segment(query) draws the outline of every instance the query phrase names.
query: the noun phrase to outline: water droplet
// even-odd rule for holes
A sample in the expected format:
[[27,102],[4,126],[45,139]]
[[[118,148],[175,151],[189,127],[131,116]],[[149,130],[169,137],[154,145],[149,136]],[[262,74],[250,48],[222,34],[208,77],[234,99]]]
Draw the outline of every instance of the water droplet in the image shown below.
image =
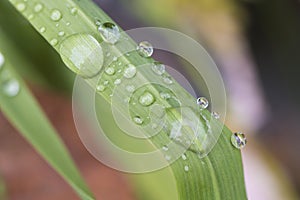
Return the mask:
[[144,122],[143,121],[139,116],[135,116],[133,119],[133,120],[136,124],[140,125]]
[[32,15],[31,13],[28,17],[28,20],[32,20],[34,17],[33,13]]
[[23,12],[26,8],[26,4],[24,3],[18,3],[16,6],[17,10],[21,12]]
[[38,13],[42,11],[43,9],[43,5],[41,3],[37,3],[34,7],[34,12]]
[[54,9],[53,11],[52,9],[51,15],[52,16],[50,16],[53,21],[59,21],[62,17],[62,15],[60,11],[56,9]]
[[105,73],[109,75],[114,75],[115,73],[115,69],[113,67],[109,67],[105,69]]
[[199,105],[201,109],[206,109],[207,108],[209,104],[208,100],[204,97],[199,97],[197,100],[197,104]]
[[168,75],[164,75],[163,77],[163,81],[167,84],[172,84],[173,82],[170,76]]
[[233,146],[239,149],[244,148],[246,146],[247,140],[244,134],[240,132],[236,132],[238,133],[233,133],[231,137],[231,142]]
[[120,36],[120,32],[118,26],[110,22],[106,22],[102,24],[101,23],[99,27],[98,26],[98,30],[101,34],[104,41],[111,44],[114,44],[119,40]]
[[212,115],[215,119],[219,119],[220,118],[220,114],[217,112],[213,112],[211,113]]
[[156,74],[161,75],[165,73],[165,65],[161,63],[157,62],[155,62],[154,64],[153,62],[152,69]]
[[117,61],[118,59],[115,55],[113,58],[113,61]]
[[130,53],[128,53],[124,54],[128,57],[130,56]]
[[46,28],[44,27],[42,27],[39,29],[40,33],[44,33],[46,30]]
[[2,67],[3,69],[3,67],[5,63],[5,58],[1,52],[0,53],[0,71]]
[[56,46],[58,44],[58,40],[54,38],[54,39],[51,40],[50,43],[52,46]]
[[149,42],[145,41],[144,41],[140,43],[139,44],[137,48],[137,50],[141,56],[145,57],[149,57],[152,56],[153,52],[154,52],[153,47]]
[[61,37],[65,35],[65,32],[63,31],[61,31],[57,34]]
[[107,88],[103,85],[101,84],[99,85],[98,85],[96,89],[98,90],[96,91],[102,92]]
[[166,154],[165,158],[168,162],[169,161],[171,160],[171,156],[167,155]]
[[104,82],[103,80],[103,85],[108,85],[109,81],[105,80]]
[[165,145],[161,148],[165,151],[168,151],[169,147],[168,149],[168,146]]
[[161,92],[160,95],[161,98],[166,99],[170,99],[171,97],[171,95],[169,93]]
[[129,92],[134,92],[135,88],[133,85],[128,85],[127,87],[126,85],[126,90]]
[[114,82],[115,85],[117,85],[121,84],[121,79],[116,79]]
[[108,57],[110,57],[111,53],[109,52],[105,55]]
[[66,25],[69,26],[72,24],[69,22],[67,22]]
[[74,34],[74,35],[67,37],[62,43],[60,47],[60,54],[64,62],[68,67],[70,69],[74,72],[82,76],[87,78],[93,77],[99,73],[103,65],[103,53],[102,48],[96,39],[92,36],[88,34]]
[[152,104],[155,100],[154,96],[149,92],[147,91],[143,93],[139,98],[139,103],[144,106],[148,106]]
[[189,170],[189,168],[187,165],[185,167],[184,165],[184,169],[187,173]]
[[136,74],[137,71],[135,66],[131,64],[127,64],[129,65],[125,68],[124,73],[124,77],[130,79],[128,78],[133,78]]
[[70,11],[72,15],[76,15],[78,11],[79,10],[75,7],[74,7],[70,9]]
[[18,81],[14,79],[11,79],[4,83],[3,84],[2,88],[5,95],[10,96],[8,97],[13,97],[17,95],[18,94],[20,90],[20,86]]
[[181,156],[183,160],[186,160],[187,158],[185,154],[181,154],[183,155]]

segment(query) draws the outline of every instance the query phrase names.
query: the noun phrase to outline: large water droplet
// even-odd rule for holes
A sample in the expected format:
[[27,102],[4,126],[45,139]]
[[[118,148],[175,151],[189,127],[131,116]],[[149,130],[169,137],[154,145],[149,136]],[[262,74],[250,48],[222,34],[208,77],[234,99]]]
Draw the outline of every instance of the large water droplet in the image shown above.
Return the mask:
[[124,77],[127,78],[133,78],[136,74],[137,71],[135,66],[131,64],[127,64],[129,65],[125,68],[124,73]]
[[55,9],[54,8],[51,12],[51,16],[50,16],[53,21],[58,21],[62,18],[62,14],[59,10]]
[[3,67],[5,62],[5,58],[3,54],[0,52],[0,71]]
[[110,22],[108,22],[101,24],[98,28],[98,30],[101,34],[104,41],[111,44],[114,44],[119,40],[120,36],[120,32],[118,26]]
[[34,12],[38,13],[42,11],[43,9],[43,5],[41,3],[37,3],[34,7]]
[[84,77],[93,77],[99,73],[103,65],[103,53],[102,48],[96,39],[92,36],[88,34],[76,34],[67,38],[61,43],[60,50],[60,54],[64,62],[68,67],[70,69],[74,72]]
[[208,100],[204,97],[199,97],[197,100],[197,104],[199,105],[201,109],[206,109],[207,108],[209,104]]
[[238,133],[233,133],[231,137],[231,142],[233,146],[239,149],[244,148],[246,146],[247,140],[244,134],[240,132],[236,132]]
[[26,7],[26,4],[24,3],[18,3],[16,6],[17,10],[21,12],[25,11]]
[[137,50],[141,56],[146,57],[151,57],[153,53],[154,52],[153,47],[149,42],[145,41],[141,42],[140,42],[137,48]]
[[152,69],[156,74],[161,75],[165,73],[165,65],[161,63],[157,62],[155,62],[154,64],[153,62]]
[[3,83],[2,87],[3,91],[4,94],[10,97],[14,97],[14,96],[18,95],[19,91],[20,91],[20,87],[19,82],[15,79],[11,79]]
[[144,106],[148,106],[152,104],[155,100],[154,96],[149,92],[147,91],[143,93],[139,98],[139,103]]

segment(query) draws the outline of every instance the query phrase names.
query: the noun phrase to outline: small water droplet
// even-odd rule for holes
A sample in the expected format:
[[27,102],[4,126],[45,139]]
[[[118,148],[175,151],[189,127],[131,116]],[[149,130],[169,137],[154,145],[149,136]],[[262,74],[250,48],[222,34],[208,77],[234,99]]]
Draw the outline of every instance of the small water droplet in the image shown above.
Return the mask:
[[67,22],[66,25],[69,26],[72,24],[69,22]]
[[98,90],[96,91],[103,92],[106,88],[107,87],[101,84],[99,85],[98,85],[96,89]]
[[63,61],[68,67],[70,69],[74,72],[86,78],[89,78],[93,77],[99,73],[103,65],[103,53],[102,48],[96,39],[92,36],[88,34],[75,34],[68,37],[61,43],[59,51]]
[[217,112],[213,112],[211,113],[212,115],[215,119],[219,119],[220,118],[220,114]]
[[134,92],[135,88],[133,85],[128,85],[127,87],[126,85],[126,90],[129,92]]
[[167,155],[166,154],[165,158],[168,162],[169,161],[171,160],[171,156]]
[[147,91],[143,93],[139,98],[139,103],[144,106],[148,106],[152,104],[155,100],[154,96],[149,92]]
[[169,93],[161,92],[160,95],[161,98],[166,99],[170,99],[171,97],[171,95]]
[[44,33],[46,30],[46,28],[44,27],[42,27],[39,29],[40,33]]
[[138,53],[142,56],[145,57],[151,57],[153,53],[154,52],[153,47],[149,42],[145,41],[141,42],[140,42],[137,48]]
[[33,13],[32,15],[31,13],[28,17],[28,20],[32,20],[34,17]]
[[24,3],[18,3],[16,6],[17,10],[21,12],[25,11],[26,7],[26,4]]
[[5,63],[5,59],[4,55],[0,52],[0,71],[2,69]]
[[153,62],[152,69],[156,74],[161,75],[165,73],[165,65],[161,63],[157,62],[155,62],[154,64]]
[[187,165],[185,167],[184,165],[184,169],[187,173],[189,170],[189,168]]
[[164,76],[163,74],[163,81],[167,84],[172,84],[173,82],[170,76],[165,74]]
[[141,125],[143,122],[144,121],[140,118],[142,117],[136,116],[133,118],[133,120],[136,124]]
[[130,79],[128,78],[133,78],[136,74],[137,71],[135,66],[131,64],[128,64],[124,71],[124,77]]
[[59,21],[62,17],[62,15],[60,11],[56,9],[53,9],[51,13],[51,16],[50,16],[53,21]]
[[50,43],[52,46],[56,46],[58,44],[58,40],[54,38],[54,39],[51,40]]
[[70,11],[72,15],[76,15],[78,11],[79,10],[75,7],[74,7],[70,9]]
[[105,69],[105,73],[108,75],[114,75],[115,73],[115,69],[113,67],[109,67]]
[[121,84],[121,79],[116,79],[114,82],[115,85],[117,85]]
[[118,59],[115,55],[113,58],[113,61],[117,61]]
[[168,149],[168,146],[165,145],[161,148],[165,151],[168,151],[169,147]]
[[105,23],[99,25],[98,30],[101,34],[104,41],[111,44],[114,44],[119,40],[120,36],[120,32],[118,26],[117,26],[113,23],[109,22],[105,22]]
[[19,91],[20,91],[20,87],[19,83],[16,79],[12,79],[10,80],[9,80],[4,83],[3,82],[2,90],[3,88],[3,93],[8,96],[10,97],[14,97],[14,96],[18,95]]
[[201,109],[206,109],[207,108],[209,104],[208,100],[204,97],[199,97],[197,100],[197,104],[199,105]]
[[186,160],[187,158],[185,154],[181,154],[183,155],[181,156],[183,160]]
[[39,3],[37,3],[34,7],[34,12],[38,13],[42,11],[43,9],[43,4]]
[[111,53],[109,51],[106,55],[106,57],[110,57]]
[[244,134],[240,132],[235,132],[237,133],[233,133],[231,137],[231,142],[233,146],[239,149],[244,148],[246,146],[247,140]]
[[124,54],[128,57],[130,56],[130,53],[128,53]]
[[58,36],[62,37],[63,35],[64,37],[65,33],[64,31],[60,31],[58,34]]

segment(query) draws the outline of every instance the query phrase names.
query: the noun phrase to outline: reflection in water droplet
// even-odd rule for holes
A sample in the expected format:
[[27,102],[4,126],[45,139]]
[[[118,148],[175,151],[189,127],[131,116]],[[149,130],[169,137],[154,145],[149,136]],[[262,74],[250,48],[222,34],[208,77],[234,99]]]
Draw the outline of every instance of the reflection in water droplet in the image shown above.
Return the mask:
[[1,52],[0,53],[0,70],[1,70],[5,63],[5,58]]
[[151,57],[153,53],[154,52],[153,47],[149,42],[145,41],[144,41],[140,43],[139,44],[137,48],[138,53],[142,56],[145,57]]
[[103,65],[103,53],[102,48],[96,39],[92,36],[88,34],[75,34],[68,37],[61,43],[59,51],[62,59],[69,69],[78,74],[86,78],[90,78],[93,77],[99,73]]
[[212,115],[215,119],[219,119],[220,118],[220,114],[217,112],[213,112],[211,113]]
[[3,83],[2,87],[3,91],[4,94],[10,97],[14,97],[14,96],[18,95],[18,94],[20,90],[20,86],[18,81],[14,79],[10,79],[12,80],[9,80],[4,83]]
[[232,145],[238,149],[244,148],[246,146],[247,140],[244,134],[240,132],[236,132],[238,133],[233,133],[231,137],[231,141]]
[[34,12],[36,12],[37,13],[42,11],[43,9],[43,5],[41,3],[37,3],[34,7]]
[[54,21],[59,21],[62,17],[62,15],[60,11],[56,9],[55,9],[53,10],[52,10],[50,18]]
[[137,70],[136,72],[136,67],[134,65],[130,64],[127,64],[129,65],[125,68],[124,73],[124,77],[127,78],[133,78],[136,74]]
[[114,75],[115,73],[115,69],[113,67],[109,67],[105,69],[105,73],[108,75]]
[[144,106],[148,106],[152,104],[153,104],[153,103],[155,100],[154,96],[149,92],[146,91],[145,93],[141,95],[139,99],[139,103]]
[[139,116],[135,116],[133,119],[133,120],[136,124],[140,125],[144,122],[143,121]]
[[207,108],[209,104],[208,100],[204,97],[199,97],[197,100],[197,104],[199,105],[201,109],[206,109]]
[[18,3],[16,6],[17,10],[21,12],[25,11],[26,7],[26,4],[24,3]]
[[165,65],[161,63],[157,62],[155,62],[154,64],[153,62],[152,69],[156,74],[161,75],[165,73]]
[[119,40],[120,36],[120,32],[118,26],[110,22],[108,22],[101,24],[98,28],[98,30],[101,34],[104,41],[111,44],[114,44]]

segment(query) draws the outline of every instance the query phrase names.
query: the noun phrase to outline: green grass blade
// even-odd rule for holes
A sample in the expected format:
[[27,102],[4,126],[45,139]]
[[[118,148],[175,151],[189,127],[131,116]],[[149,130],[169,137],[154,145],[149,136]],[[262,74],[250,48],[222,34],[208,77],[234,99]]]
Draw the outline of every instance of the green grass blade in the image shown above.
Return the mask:
[[[0,82],[1,86],[0,99],[0,108],[13,125],[14,125],[27,140],[50,164],[74,189],[82,199],[91,200],[89,199],[94,199],[91,193],[79,173],[66,148],[54,129],[49,122],[25,84],[14,70],[13,66],[19,58],[17,54],[7,54],[6,47],[9,46],[8,42],[0,29],[0,52],[3,52],[5,59],[4,65],[0,71]],[[14,80],[17,85],[8,86]],[[17,91],[19,86],[19,92]]]
[[[225,127],[216,145],[206,158],[200,159],[194,151],[187,151],[187,160],[180,159],[173,163],[167,170],[171,170],[173,178],[176,179],[177,191],[167,190],[163,186],[166,180],[156,178],[157,185],[161,185],[161,189],[165,194],[177,192],[179,199],[187,199],[191,200],[206,199],[235,199],[242,200],[247,198],[245,190],[243,172],[240,151],[234,148],[230,142],[231,132]],[[26,2],[19,0],[9,0],[31,23],[38,31],[46,27],[47,31],[41,31],[43,36],[61,55],[68,67],[72,68],[66,55],[77,47],[81,47],[87,45],[98,53],[97,45],[91,42],[91,37],[95,38],[98,42],[102,42],[102,38],[97,30],[95,19],[97,19],[101,22],[113,22],[105,13],[89,0],[43,0]],[[133,52],[129,57],[122,56],[119,61],[126,64],[130,63],[137,66],[153,62],[153,59],[146,59],[139,56],[137,52]],[[121,42],[114,46],[105,47],[105,51],[117,56],[123,49],[135,49],[136,44],[129,40],[125,45]],[[164,133],[151,138],[148,142],[157,148],[170,142],[170,138]],[[192,104],[195,104],[195,99],[189,94],[177,83],[173,79],[175,87],[181,92],[179,94]],[[140,71],[140,75],[136,80],[139,84],[141,80],[152,80],[156,78],[146,71]],[[110,105],[111,101],[111,92],[115,88],[111,87],[100,93],[103,99]],[[162,89],[152,83],[146,88],[154,94],[156,94]],[[102,64],[100,58],[96,56],[98,62],[89,64],[88,73],[93,71],[95,67]],[[89,84],[95,89],[98,82],[94,79],[86,79]],[[39,12],[35,12],[35,7],[37,3],[42,3],[44,9]],[[176,103],[168,102],[161,102],[167,107],[174,108]],[[123,140],[116,138],[120,144],[130,146],[125,139]],[[140,108],[132,108],[131,112],[146,112]],[[213,120],[212,128],[221,126],[219,123]],[[147,188],[150,184],[144,183],[144,190],[152,190],[151,186]],[[114,81],[111,77],[105,76],[111,86]],[[116,137],[119,131],[112,131],[110,137]],[[111,128],[116,126],[112,119],[108,124]],[[113,105],[122,112],[122,104]],[[202,113],[208,118],[212,115],[206,111]],[[176,110],[172,115],[175,120],[178,116]],[[190,167],[188,173],[184,169],[187,164]],[[61,43],[68,38],[69,44]],[[96,104],[104,107],[98,99]],[[76,41],[74,37],[70,40],[71,35],[76,36]],[[125,66],[119,66],[122,71]],[[161,199],[160,195],[154,199]],[[202,134],[207,134],[203,129]],[[198,144],[199,149],[202,144]],[[82,35],[74,35],[80,33]],[[121,90],[120,95],[123,95]]]

